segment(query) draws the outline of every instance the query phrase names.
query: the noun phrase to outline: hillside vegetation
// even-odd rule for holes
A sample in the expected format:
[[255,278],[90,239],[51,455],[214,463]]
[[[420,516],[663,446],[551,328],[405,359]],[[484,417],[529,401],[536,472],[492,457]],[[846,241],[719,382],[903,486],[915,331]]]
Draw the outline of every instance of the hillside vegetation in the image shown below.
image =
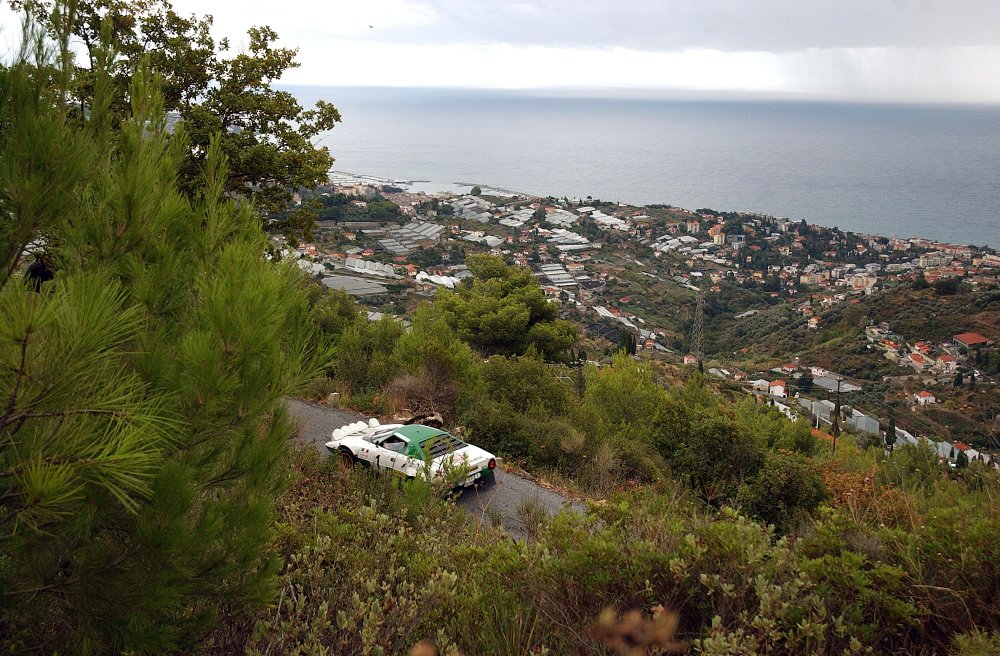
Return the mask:
[[[0,307],[6,320],[0,326],[0,650],[16,653],[402,654],[423,640],[424,653],[551,654],[990,654],[1000,649],[1000,479],[977,461],[953,470],[924,448],[862,449],[844,437],[836,454],[803,423],[791,423],[770,406],[724,400],[699,374],[666,388],[648,363],[619,352],[601,366],[571,366],[577,335],[547,304],[533,276],[491,257],[469,261],[476,280],[425,303],[412,314],[409,329],[391,318],[371,323],[348,296],[321,288],[288,263],[270,259],[260,216],[232,184],[220,135],[212,139],[196,174],[186,167],[191,146],[183,125],[168,133],[154,60],[144,60],[121,89],[97,59],[87,113],[77,113],[76,72],[29,53],[0,71]],[[350,406],[383,416],[404,410],[438,410],[455,431],[536,473],[571,482],[590,501],[587,513],[544,517],[526,503],[522,512],[533,539],[519,542],[458,510],[442,488],[341,469],[293,449],[283,397],[334,391]]]
[[908,285],[898,285],[864,298],[857,304],[840,304],[823,313],[823,327],[817,331],[807,329],[805,319],[786,305],[765,309],[755,316],[736,320],[721,314],[713,324],[711,306],[707,307],[706,340],[712,351],[722,354],[731,353],[748,344],[756,351],[777,358],[785,357],[792,353],[822,351],[834,342],[863,342],[863,328],[870,323],[888,322],[894,331],[912,338],[933,341],[949,341],[957,332],[976,331],[991,334],[1000,319],[1000,291],[995,288],[978,290],[961,289],[955,294],[940,295],[932,287],[922,290],[913,289]]

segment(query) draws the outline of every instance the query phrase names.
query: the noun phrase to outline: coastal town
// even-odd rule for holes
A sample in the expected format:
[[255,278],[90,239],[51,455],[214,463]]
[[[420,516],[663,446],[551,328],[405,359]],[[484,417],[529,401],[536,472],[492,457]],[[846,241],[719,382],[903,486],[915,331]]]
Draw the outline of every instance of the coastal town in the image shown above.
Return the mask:
[[[1000,378],[996,314],[967,312],[967,322],[946,333],[947,322],[936,322],[928,335],[921,326],[880,320],[875,309],[898,290],[927,290],[943,301],[960,291],[973,294],[984,312],[997,305],[1000,255],[988,248],[843,231],[772,216],[655,205],[640,207],[594,199],[539,198],[473,184],[467,193],[411,193],[402,182],[341,175],[297,203],[315,206],[319,219],[313,243],[289,243],[278,232],[274,246],[327,286],[345,291],[369,308],[369,319],[405,318],[407,311],[440,288],[453,289],[471,277],[464,258],[474,253],[490,253],[534,272],[544,293],[581,331],[584,359],[599,365],[601,355],[626,345],[634,354],[672,365],[701,368],[721,384],[772,404],[792,420],[805,418],[821,433],[849,431],[862,441],[887,445],[929,441],[940,456],[958,467],[974,460],[1000,466],[996,379]],[[978,414],[983,416],[958,431],[947,421]],[[755,330],[764,331],[765,339],[743,339]]]

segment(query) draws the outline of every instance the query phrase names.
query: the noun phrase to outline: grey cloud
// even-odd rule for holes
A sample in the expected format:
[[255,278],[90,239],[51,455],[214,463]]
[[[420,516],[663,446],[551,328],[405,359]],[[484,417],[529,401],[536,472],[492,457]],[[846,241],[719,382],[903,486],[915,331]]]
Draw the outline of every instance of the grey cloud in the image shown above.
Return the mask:
[[670,2],[634,0],[475,0],[417,0],[440,18],[433,26],[415,29],[399,28],[379,37],[398,42],[425,43],[498,43],[568,47],[620,47],[657,51],[672,51],[693,48],[782,52],[810,48],[827,48],[1000,45],[1000,2],[993,0],[676,0]]

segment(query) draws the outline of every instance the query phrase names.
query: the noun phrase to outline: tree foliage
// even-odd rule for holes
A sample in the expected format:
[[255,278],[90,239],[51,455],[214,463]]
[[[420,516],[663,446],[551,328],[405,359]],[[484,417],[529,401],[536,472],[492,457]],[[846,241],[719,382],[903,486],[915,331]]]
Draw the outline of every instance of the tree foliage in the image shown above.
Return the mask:
[[618,343],[618,348],[628,355],[635,355],[637,350],[637,339],[635,334],[629,330],[623,330]]
[[536,279],[530,270],[509,266],[499,257],[479,255],[467,258],[467,264],[474,277],[471,286],[459,288],[453,292],[443,291],[438,293],[437,304],[459,336],[484,354],[523,354],[531,345],[548,360],[565,360],[576,341],[576,328],[570,323],[558,319],[558,305],[549,303],[543,295]]
[[896,440],[896,430],[895,407],[893,404],[888,404],[888,412],[887,425],[885,429],[884,441],[887,449],[892,452],[894,448]]
[[961,279],[957,277],[947,277],[935,281],[932,286],[936,295],[941,296],[948,296],[957,294],[961,288]]
[[[96,108],[99,83],[116,90],[102,98],[114,123],[126,119],[130,113],[128,90],[136,63],[145,57],[152,72],[160,77],[164,111],[177,113],[184,125],[185,155],[180,170],[183,189],[190,194],[198,193],[200,175],[214,139],[228,162],[223,188],[227,196],[250,199],[266,217],[286,208],[296,188],[311,188],[327,180],[332,158],[327,148],[313,143],[319,134],[333,128],[340,120],[339,112],[327,101],[319,101],[314,108],[304,109],[290,93],[272,87],[286,71],[297,66],[295,49],[277,46],[278,34],[267,26],[249,28],[246,45],[234,54],[227,40],[215,41],[211,34],[212,16],[184,16],[176,12],[168,0],[78,0],[68,24],[55,0],[10,0],[14,7],[24,9],[55,38],[68,29],[72,38],[83,45],[84,60],[76,67],[70,92],[83,117]],[[281,227],[295,239],[309,240],[316,215],[294,211],[285,216]]]
[[786,533],[792,529],[796,521],[806,519],[824,501],[830,496],[816,468],[803,456],[786,450],[772,450],[767,453],[759,470],[739,490],[737,497],[739,506],[749,515],[775,527],[779,532]]
[[[3,205],[3,276],[0,280],[0,548],[0,642],[7,651],[152,652],[177,648],[198,636],[221,611],[269,598],[273,565],[262,553],[272,533],[272,504],[287,482],[283,463],[291,430],[281,400],[314,375],[327,356],[315,335],[301,276],[293,267],[264,259],[266,241],[252,208],[225,200],[228,176],[222,138],[209,140],[198,187],[183,195],[175,182],[189,148],[183,130],[168,139],[162,106],[148,61],[131,76],[127,109],[111,109],[118,96],[100,63],[94,75],[89,116],[73,116],[60,82],[48,60],[32,60],[27,53],[0,73],[0,198]],[[41,249],[54,274],[52,282],[28,285],[21,274],[29,249]]]

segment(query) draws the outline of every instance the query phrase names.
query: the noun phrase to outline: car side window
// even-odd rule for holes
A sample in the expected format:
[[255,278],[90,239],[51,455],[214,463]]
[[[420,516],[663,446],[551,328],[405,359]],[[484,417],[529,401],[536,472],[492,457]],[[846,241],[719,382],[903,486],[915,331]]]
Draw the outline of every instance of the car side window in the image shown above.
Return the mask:
[[406,440],[396,435],[391,435],[381,442],[380,446],[388,450],[398,453],[402,452],[408,443]]

